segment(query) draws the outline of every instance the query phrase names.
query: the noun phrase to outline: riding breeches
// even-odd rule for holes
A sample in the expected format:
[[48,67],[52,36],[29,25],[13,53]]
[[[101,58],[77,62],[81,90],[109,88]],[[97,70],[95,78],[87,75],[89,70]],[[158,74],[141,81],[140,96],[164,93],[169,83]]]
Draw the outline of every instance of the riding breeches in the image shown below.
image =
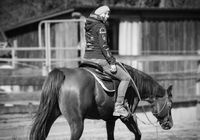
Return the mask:
[[116,64],[117,70],[118,71],[114,74],[110,72],[110,66],[106,60],[103,60],[99,59],[95,61],[97,63],[102,66],[104,70],[108,73],[112,75],[121,81],[120,82],[118,89],[118,93],[117,102],[123,102],[124,100],[125,95],[128,87],[131,80],[131,78],[129,74],[129,73],[126,72],[121,66],[117,65]]

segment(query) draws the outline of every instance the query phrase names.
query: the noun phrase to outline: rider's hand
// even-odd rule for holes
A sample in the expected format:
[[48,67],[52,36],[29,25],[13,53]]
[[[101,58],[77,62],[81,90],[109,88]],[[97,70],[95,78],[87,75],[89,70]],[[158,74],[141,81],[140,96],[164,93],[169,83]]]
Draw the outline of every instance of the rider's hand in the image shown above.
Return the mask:
[[111,74],[112,73],[116,73],[117,72],[117,68],[116,65],[113,64],[109,66],[112,67],[110,69]]

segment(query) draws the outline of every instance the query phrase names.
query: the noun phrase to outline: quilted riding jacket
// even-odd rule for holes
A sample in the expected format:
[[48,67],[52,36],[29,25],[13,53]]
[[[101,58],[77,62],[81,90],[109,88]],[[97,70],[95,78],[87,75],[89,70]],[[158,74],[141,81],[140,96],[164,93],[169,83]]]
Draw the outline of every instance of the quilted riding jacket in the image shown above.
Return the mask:
[[86,35],[85,33],[86,39],[86,46],[84,58],[89,59],[106,59],[109,64],[115,64],[116,60],[111,53],[109,49],[108,43],[107,40],[107,32],[106,27],[102,20],[97,17],[96,18],[92,17],[88,17],[86,21],[85,27]]

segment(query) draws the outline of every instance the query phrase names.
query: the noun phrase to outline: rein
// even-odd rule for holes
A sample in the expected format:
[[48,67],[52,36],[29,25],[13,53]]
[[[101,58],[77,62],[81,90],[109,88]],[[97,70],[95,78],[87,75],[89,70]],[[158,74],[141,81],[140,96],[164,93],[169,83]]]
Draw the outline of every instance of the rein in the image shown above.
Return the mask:
[[[131,78],[131,80],[135,89],[136,92],[139,99],[139,101],[143,101],[142,100],[137,87],[134,81],[131,76],[130,76]],[[144,113],[146,117],[150,124],[156,127],[156,128],[158,127],[154,124],[156,123],[151,122],[151,121],[147,115],[145,110],[143,105],[142,107],[143,113]],[[166,98],[165,103],[162,108],[161,111],[159,111],[158,113],[154,113],[157,114],[161,113],[167,104],[167,100]],[[125,68],[120,62],[118,62],[120,66],[124,69],[124,71],[130,75],[130,74],[129,73]],[[145,123],[142,121],[137,117],[142,123],[146,124],[148,123]]]
[[[136,91],[137,95],[139,99],[139,101],[143,101],[142,100],[137,87],[134,81],[131,76],[130,76],[131,78],[131,80]],[[129,72],[125,69],[125,67],[120,63],[122,62],[118,62],[120,66],[124,69],[124,71],[130,75]]]
[[[130,76],[131,78],[131,80],[135,89],[136,92],[139,99],[139,101],[143,101],[142,100],[137,87],[134,81],[131,76]],[[156,127],[157,126],[153,123],[151,121],[147,115],[145,110],[143,105],[142,107],[143,113],[144,113],[146,117],[150,124],[151,124]],[[126,72],[130,75],[130,74],[129,73],[125,68],[120,62],[118,62],[119,64],[125,71]],[[138,117],[137,118],[140,120]],[[142,120],[141,122],[143,122]],[[144,124],[146,124],[145,122]]]
[[[157,122],[153,123],[149,118],[146,113],[145,108],[144,110],[144,106],[142,106],[143,113],[144,113],[146,117],[149,122],[149,124],[148,124],[140,119],[139,118],[135,113],[136,118],[144,124],[146,125],[150,125],[150,124],[154,126],[156,128],[157,140],[158,140],[158,125],[156,125],[158,122],[160,120],[157,120]],[[140,102],[141,100],[142,102],[141,97],[139,93],[138,89],[134,81],[131,76],[130,76],[131,78],[131,80],[135,89],[136,92]],[[168,104],[167,102],[167,98],[166,97],[165,102],[160,111],[156,113],[153,113],[153,115],[159,115],[164,109]],[[125,68],[120,62],[118,62],[119,64],[125,71],[126,72],[130,75],[130,74],[129,73]],[[172,131],[171,133],[176,137],[176,136]]]

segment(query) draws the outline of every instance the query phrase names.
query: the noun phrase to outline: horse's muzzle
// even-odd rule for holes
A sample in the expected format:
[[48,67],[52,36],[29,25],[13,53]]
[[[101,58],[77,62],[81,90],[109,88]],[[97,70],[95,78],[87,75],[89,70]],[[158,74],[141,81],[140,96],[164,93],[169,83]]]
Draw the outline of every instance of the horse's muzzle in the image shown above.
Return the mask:
[[162,128],[162,129],[167,130],[171,129],[173,126],[173,121],[171,117],[170,117],[165,120],[161,122],[160,123],[160,124]]

